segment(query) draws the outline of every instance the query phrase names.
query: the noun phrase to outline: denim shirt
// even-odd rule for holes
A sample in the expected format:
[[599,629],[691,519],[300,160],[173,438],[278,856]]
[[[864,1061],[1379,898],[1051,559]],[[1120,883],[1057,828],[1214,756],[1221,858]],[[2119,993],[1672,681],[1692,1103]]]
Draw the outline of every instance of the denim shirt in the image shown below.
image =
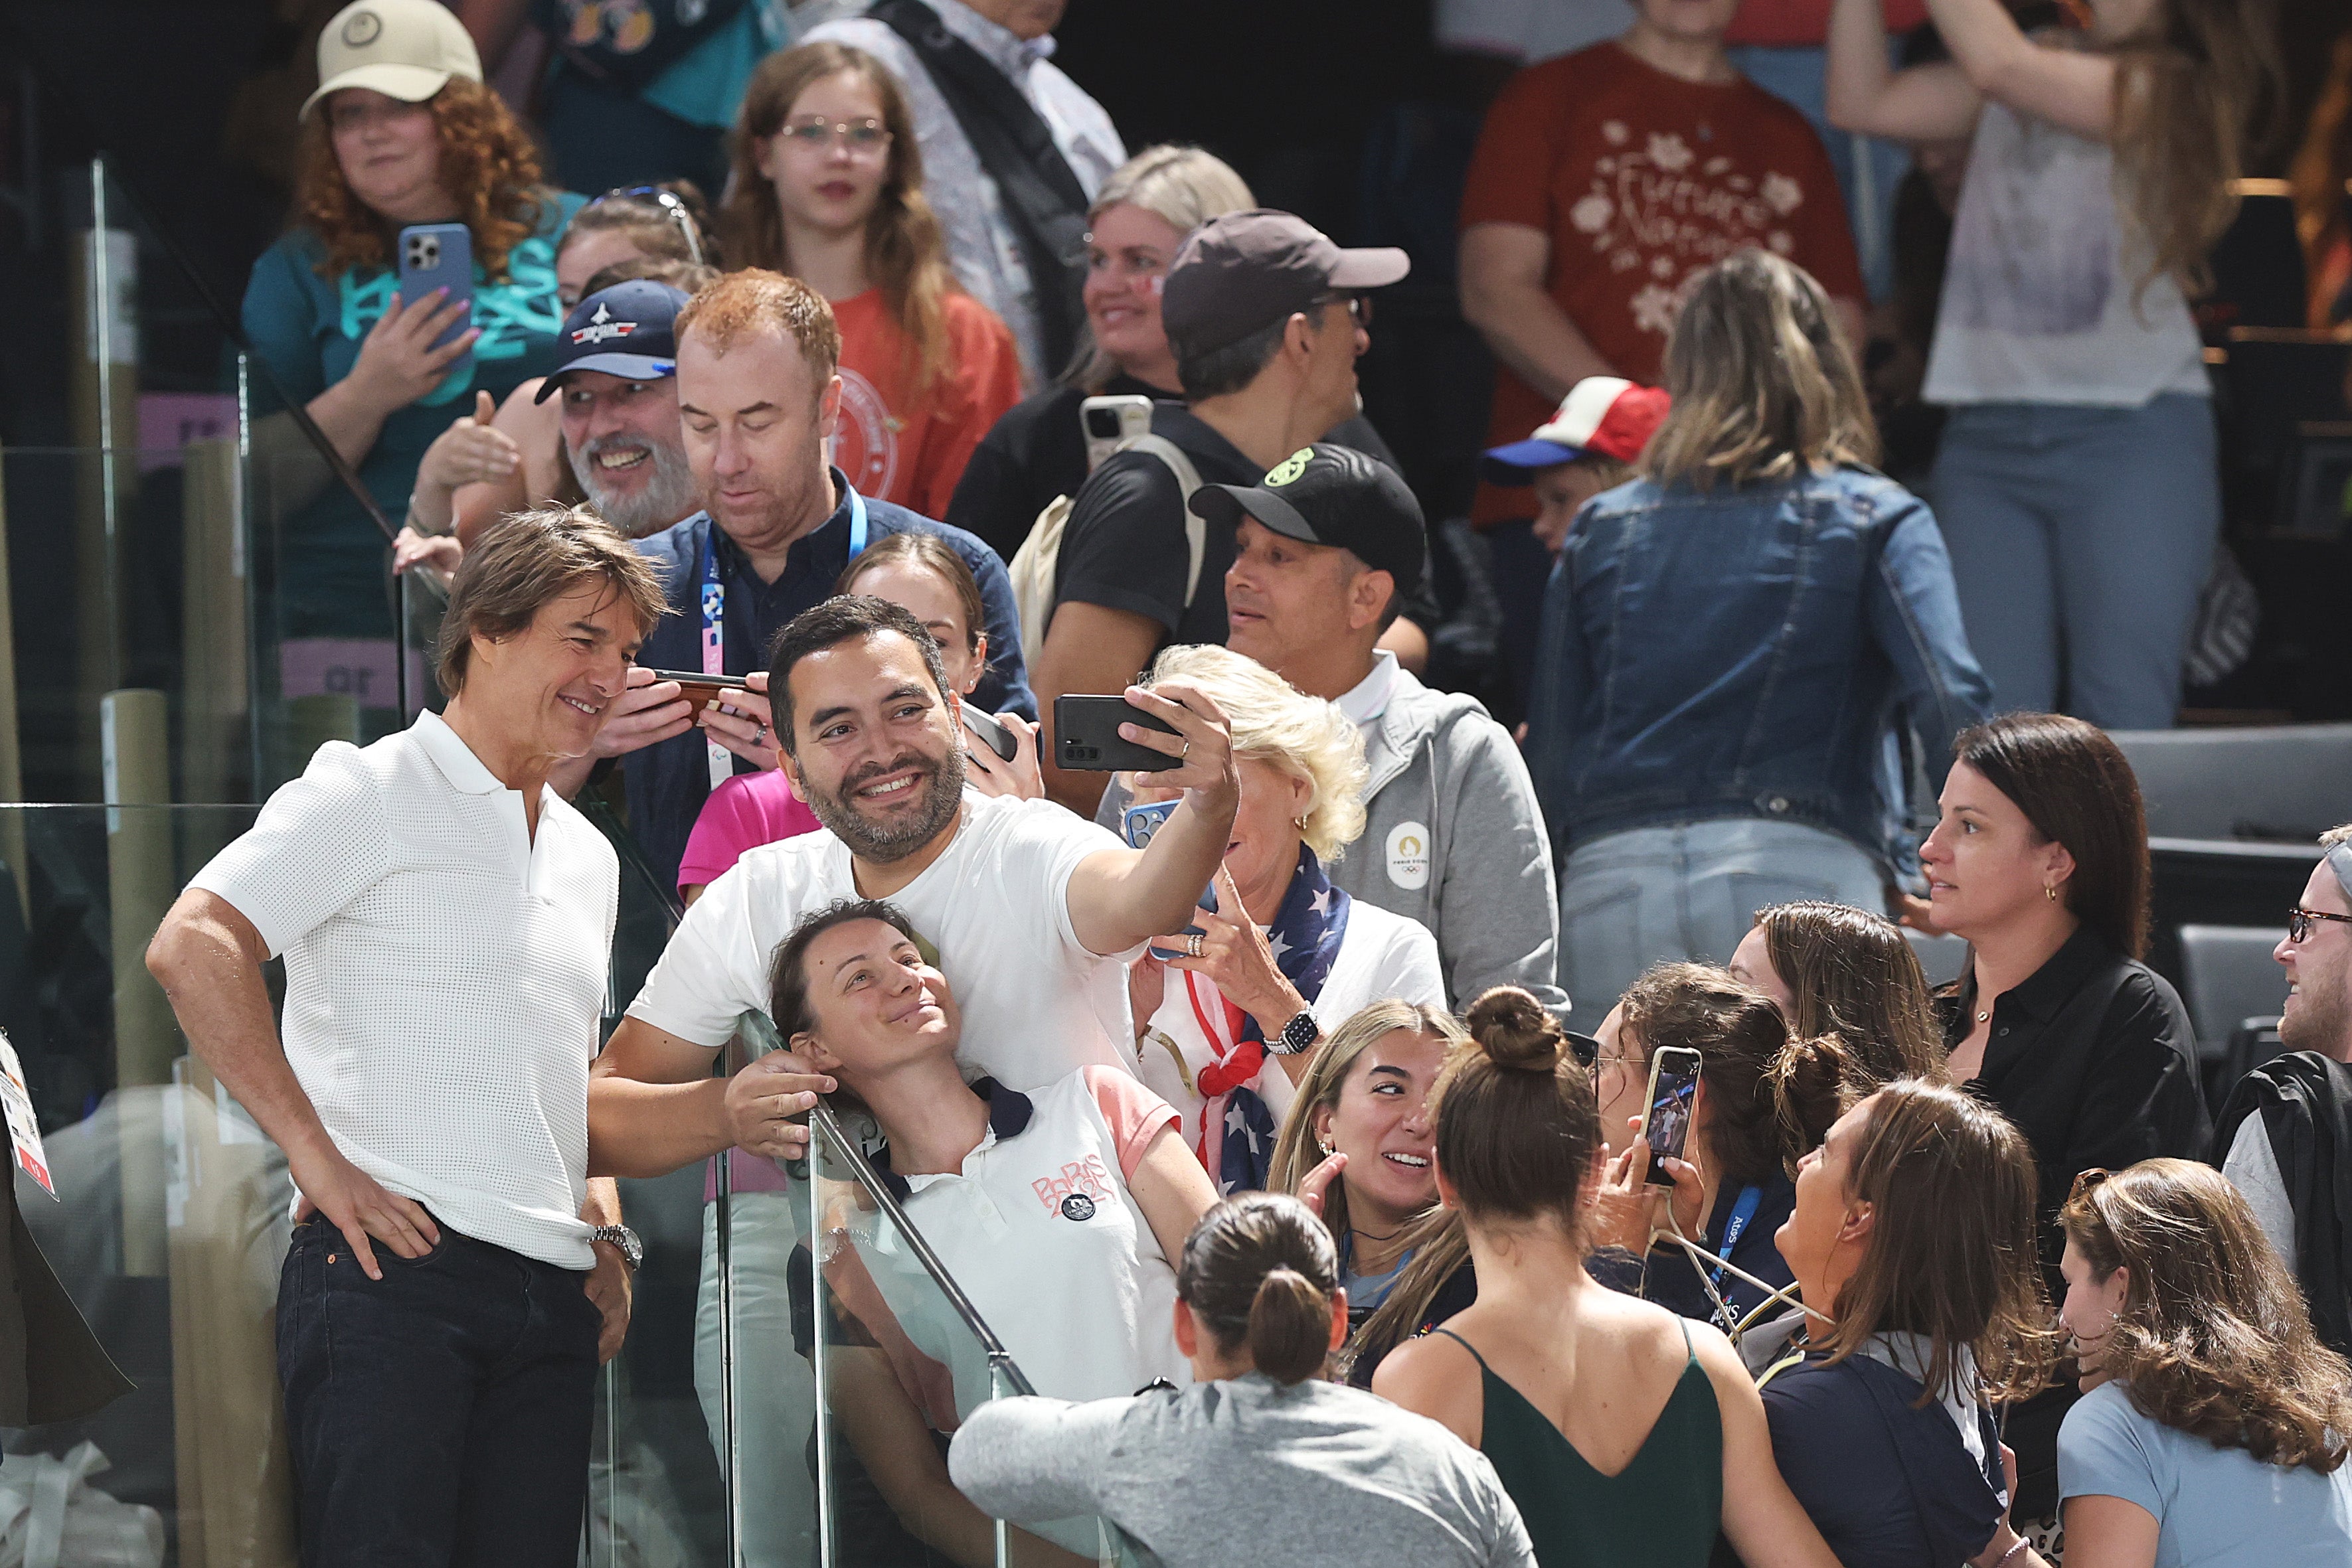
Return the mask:
[[1802,822],[1838,833],[1878,856],[1894,877],[1917,874],[1901,732],[1906,727],[1938,785],[1958,732],[1988,715],[1990,689],[1967,643],[1948,554],[1930,508],[1902,486],[1870,469],[1850,465],[1801,477],[1707,491],[1640,479],[1598,496],[1580,511],[1548,587],[1526,749],[1559,855],[1612,831],[1745,816]]

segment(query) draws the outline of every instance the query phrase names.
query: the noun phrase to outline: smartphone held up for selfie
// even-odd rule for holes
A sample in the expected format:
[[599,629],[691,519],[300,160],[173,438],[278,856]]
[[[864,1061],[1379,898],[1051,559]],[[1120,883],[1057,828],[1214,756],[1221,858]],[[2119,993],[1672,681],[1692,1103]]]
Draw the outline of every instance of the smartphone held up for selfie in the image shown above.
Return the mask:
[[[1177,810],[1181,802],[1171,800],[1128,806],[1123,815],[1122,824],[1124,840],[1131,849],[1146,849],[1159,830]],[[1197,905],[1213,913],[1219,908],[1215,889],[1213,883],[1200,896]],[[1181,956],[1171,950],[1155,946],[1150,948],[1151,956],[1163,959]],[[1202,928],[1197,925],[1187,925],[1184,935],[1204,934]]]
[[656,670],[651,672],[656,681],[676,682],[682,687],[682,698],[698,712],[714,701],[723,700],[729,695],[747,690],[747,677],[739,675],[717,675],[696,672]]
[[[434,343],[436,348],[450,342],[471,327],[474,284],[470,231],[464,224],[444,224],[405,225],[396,235],[398,290],[404,312],[423,306],[429,309],[453,300],[466,307]],[[471,351],[453,361],[446,375],[457,378],[460,385],[471,375]],[[446,300],[429,299],[430,295],[446,288]]]
[[1180,733],[1165,720],[1135,706],[1120,695],[1064,695],[1055,700],[1055,761],[1062,769],[1078,771],[1165,771],[1181,767],[1180,756],[1159,752],[1119,736],[1119,724],[1129,723],[1171,735]]
[[1664,1164],[1667,1158],[1684,1159],[1702,1062],[1700,1051],[1685,1048],[1662,1047],[1653,1051],[1642,1137],[1650,1151],[1646,1185],[1671,1187],[1674,1180]]
[[1009,763],[1014,759],[1018,749],[1017,742],[1009,729],[994,716],[982,711],[967,699],[959,705],[964,728],[983,744],[1000,759]]

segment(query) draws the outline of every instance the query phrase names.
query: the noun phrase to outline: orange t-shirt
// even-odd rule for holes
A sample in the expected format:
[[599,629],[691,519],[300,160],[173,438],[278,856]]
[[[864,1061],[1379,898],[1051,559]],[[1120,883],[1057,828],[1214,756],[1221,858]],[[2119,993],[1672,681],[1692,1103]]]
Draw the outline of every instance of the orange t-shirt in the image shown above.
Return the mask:
[[[1727,46],[1751,45],[1818,47],[1824,47],[1832,0],[1744,0],[1725,36]],[[1883,26],[1889,34],[1907,33],[1928,19],[1924,0],[1882,0]]]
[[[1460,224],[1508,223],[1539,229],[1552,240],[1546,288],[1617,375],[1655,385],[1679,291],[1696,272],[1745,247],[1767,247],[1807,268],[1832,298],[1864,298],[1864,286],[1834,172],[1820,140],[1799,110],[1745,79],[1725,84],[1693,83],[1655,69],[1611,41],[1522,70],[1507,84],[1489,111],[1465,182]],[[1548,419],[1556,405],[1507,369],[1498,368],[1490,423],[1490,444],[1522,440]],[[1479,526],[1533,512],[1531,492],[1481,486],[1472,516]]]
[[972,451],[999,417],[1021,398],[1020,367],[1013,335],[997,316],[969,295],[951,290],[943,300],[945,324],[950,345],[950,363],[919,398],[905,359],[906,339],[877,287],[833,304],[841,337],[842,411],[834,445],[834,460],[863,496],[905,507],[930,518],[941,518]]

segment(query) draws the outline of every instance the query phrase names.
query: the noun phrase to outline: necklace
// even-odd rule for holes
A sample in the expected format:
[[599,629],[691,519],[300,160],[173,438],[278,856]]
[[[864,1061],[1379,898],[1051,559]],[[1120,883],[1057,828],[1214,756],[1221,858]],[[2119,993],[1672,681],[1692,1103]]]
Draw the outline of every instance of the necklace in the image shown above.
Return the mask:
[[1404,1235],[1411,1227],[1401,1228],[1398,1231],[1383,1234],[1371,1233],[1351,1226],[1350,1230],[1351,1235],[1367,1241],[1376,1243],[1391,1241]]

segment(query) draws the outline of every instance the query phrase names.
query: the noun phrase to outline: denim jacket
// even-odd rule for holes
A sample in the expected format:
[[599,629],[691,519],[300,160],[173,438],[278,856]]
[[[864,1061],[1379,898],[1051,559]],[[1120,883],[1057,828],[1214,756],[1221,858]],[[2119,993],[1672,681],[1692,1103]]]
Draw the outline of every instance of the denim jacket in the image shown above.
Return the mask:
[[1939,784],[1958,732],[1987,716],[1990,689],[1967,643],[1948,552],[1929,507],[1902,486],[1868,468],[1847,466],[1795,479],[1706,491],[1639,479],[1594,497],[1579,514],[1548,587],[1528,738],[1528,760],[1559,855],[1604,834],[1641,827],[1749,816],[1803,822],[1841,834],[1879,857],[1893,878],[1915,878],[1917,861],[1900,730],[1906,726],[1931,778]]

